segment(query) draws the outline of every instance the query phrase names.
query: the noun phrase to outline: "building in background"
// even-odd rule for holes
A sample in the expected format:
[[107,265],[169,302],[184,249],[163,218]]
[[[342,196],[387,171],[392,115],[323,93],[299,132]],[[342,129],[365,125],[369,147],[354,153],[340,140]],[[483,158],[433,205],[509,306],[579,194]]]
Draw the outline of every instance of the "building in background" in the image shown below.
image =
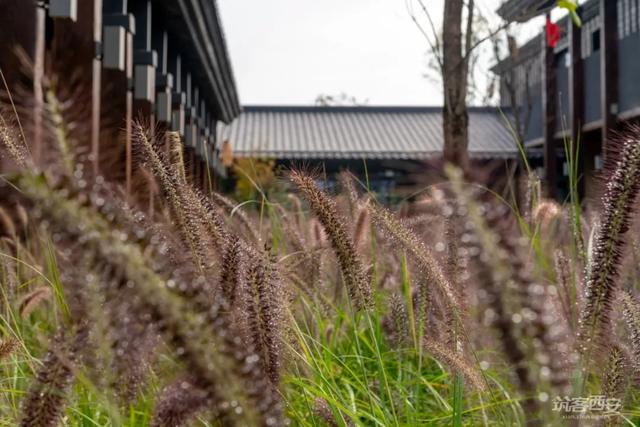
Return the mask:
[[[229,124],[219,126],[217,146],[228,146],[227,165],[231,165],[230,153],[235,158],[270,159],[285,167],[302,166],[315,169],[322,173],[330,186],[335,180],[335,174],[343,170],[350,170],[363,179],[368,178],[370,188],[384,197],[405,196],[416,190],[416,184],[424,184],[425,162],[441,158],[443,146],[442,125],[442,107],[388,107],[366,106],[343,107],[321,106],[310,107],[290,106],[245,106],[239,117]],[[518,148],[501,112],[495,108],[473,108],[469,109],[470,123],[470,156],[477,168],[498,159],[501,164],[512,165],[519,157]]]
[[[567,15],[556,23],[560,31],[559,40],[549,40],[550,21],[539,35],[521,47],[512,47],[508,58],[498,64],[494,70],[501,77],[501,105],[520,117],[524,144],[545,181],[550,195],[561,198],[567,194],[569,165],[564,142],[576,141],[579,153],[577,165],[580,177],[579,191],[590,196],[596,186],[595,176],[609,150],[615,152],[616,132],[624,129],[626,123],[637,122],[640,112],[640,21],[640,5],[638,0],[588,0],[579,6],[580,27]],[[547,12],[556,3],[537,0],[509,0],[497,11],[508,21],[524,21],[538,14]]]
[[[239,103],[215,0],[46,0],[0,0],[0,38],[3,48],[0,58],[0,65],[11,90],[31,98],[24,119],[30,123],[28,137],[33,155],[37,157],[45,156],[43,127],[47,77],[57,76],[59,86],[67,84],[75,97],[81,100],[89,130],[91,159],[95,173],[102,173],[121,168],[127,191],[131,190],[133,174],[132,121],[139,117],[179,133],[184,144],[186,160],[195,183],[204,183],[211,175],[209,170],[225,173],[218,161],[218,149],[215,145],[215,131],[218,121],[229,122],[240,112]],[[114,165],[105,163],[103,153],[121,147],[123,160]],[[26,86],[29,93],[18,92]]]

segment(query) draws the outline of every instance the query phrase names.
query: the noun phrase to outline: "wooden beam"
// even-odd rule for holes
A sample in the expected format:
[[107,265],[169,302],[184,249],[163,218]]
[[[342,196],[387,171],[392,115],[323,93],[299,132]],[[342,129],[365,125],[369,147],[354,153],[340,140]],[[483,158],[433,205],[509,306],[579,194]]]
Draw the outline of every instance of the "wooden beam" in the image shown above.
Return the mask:
[[603,154],[606,158],[607,152],[611,149],[610,144],[613,134],[616,128],[618,108],[618,59],[617,48],[618,40],[617,17],[617,2],[610,0],[600,0],[600,13],[602,25],[600,30],[601,44],[601,96],[603,121],[602,132]]
[[569,104],[571,149],[572,149],[574,159],[577,163],[578,178],[577,189],[581,199],[584,195],[584,180],[582,176],[584,173],[584,150],[580,148],[586,142],[582,139],[581,132],[582,126],[584,123],[584,70],[582,57],[581,40],[581,28],[570,19],[568,36],[569,40],[570,63],[569,78]]
[[556,106],[557,100],[556,81],[555,58],[554,49],[549,46],[547,41],[545,29],[543,28],[542,44],[543,68],[542,72],[543,80],[542,100],[543,114],[544,163],[545,175],[544,179],[547,196],[551,198],[555,198],[557,194],[557,170],[556,145],[554,136],[556,128]]

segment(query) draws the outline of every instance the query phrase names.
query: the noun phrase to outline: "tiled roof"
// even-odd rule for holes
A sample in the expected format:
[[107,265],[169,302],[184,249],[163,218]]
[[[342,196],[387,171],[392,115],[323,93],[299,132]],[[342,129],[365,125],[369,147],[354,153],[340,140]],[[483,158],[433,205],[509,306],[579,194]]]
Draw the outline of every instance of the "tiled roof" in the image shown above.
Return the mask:
[[556,6],[556,0],[507,0],[500,6],[497,12],[502,18],[508,21],[526,22],[532,18],[548,11]]
[[[218,147],[228,140],[235,157],[263,157],[281,159],[343,159],[353,158],[386,159],[422,159],[441,155],[443,144],[441,107],[299,107],[277,106],[245,106],[242,113],[230,125],[220,125],[218,129]],[[506,126],[502,114],[495,108],[470,108],[469,149],[471,158],[514,158],[517,154],[517,148]]]

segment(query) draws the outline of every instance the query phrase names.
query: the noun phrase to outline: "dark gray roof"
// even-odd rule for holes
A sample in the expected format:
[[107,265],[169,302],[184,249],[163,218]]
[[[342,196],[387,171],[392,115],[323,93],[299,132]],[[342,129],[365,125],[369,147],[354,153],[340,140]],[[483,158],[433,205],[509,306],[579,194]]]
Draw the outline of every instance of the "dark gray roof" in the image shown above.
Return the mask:
[[550,10],[556,6],[556,0],[507,0],[502,3],[497,12],[502,18],[508,21],[526,22],[532,18]]
[[[241,115],[228,125],[220,125],[218,129],[218,148],[225,140],[230,143],[235,157],[262,157],[281,159],[303,159],[307,158],[330,159],[352,158],[387,159],[422,159],[441,155],[443,144],[441,107],[301,107],[279,106],[245,106]],[[514,158],[518,150],[506,127],[501,113],[495,108],[469,108],[470,122],[470,154],[472,158]]]

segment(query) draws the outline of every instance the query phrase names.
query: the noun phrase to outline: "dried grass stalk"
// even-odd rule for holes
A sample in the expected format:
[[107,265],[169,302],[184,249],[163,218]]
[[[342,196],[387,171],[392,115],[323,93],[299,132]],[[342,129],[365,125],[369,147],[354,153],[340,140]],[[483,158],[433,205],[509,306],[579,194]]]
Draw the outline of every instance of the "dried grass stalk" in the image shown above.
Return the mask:
[[443,363],[454,373],[463,375],[467,383],[478,391],[486,391],[485,381],[480,372],[477,368],[473,366],[465,359],[460,355],[443,345],[434,341],[424,340],[424,346],[427,351],[432,354],[435,359]]
[[441,267],[432,254],[414,232],[403,225],[400,220],[395,217],[387,210],[374,204],[369,204],[372,218],[374,222],[383,228],[391,239],[402,249],[406,251],[415,259],[421,269],[421,272],[426,276],[426,280],[436,285],[448,301],[449,307],[458,310],[460,306],[458,296],[450,281],[446,277]]
[[350,238],[343,218],[338,215],[335,203],[328,195],[317,187],[313,178],[299,171],[292,171],[290,180],[300,189],[330,240],[337,257],[343,275],[344,281],[353,305],[356,310],[370,309],[373,304],[371,292],[371,288],[353,242]]
[[[608,179],[606,191],[602,203],[601,224],[592,246],[591,261],[586,273],[585,302],[580,318],[579,331],[579,349],[584,354],[591,353],[587,358],[587,363],[593,355],[593,347],[608,343],[611,312],[617,287],[622,253],[625,246],[625,237],[628,230],[638,191],[640,187],[640,141],[636,138],[628,138],[624,143],[621,151]],[[640,133],[640,129],[635,129],[636,134]]]
[[24,319],[28,318],[33,311],[42,303],[48,300],[51,296],[51,289],[47,286],[42,286],[32,291],[23,297],[20,302],[18,308],[19,315]]

